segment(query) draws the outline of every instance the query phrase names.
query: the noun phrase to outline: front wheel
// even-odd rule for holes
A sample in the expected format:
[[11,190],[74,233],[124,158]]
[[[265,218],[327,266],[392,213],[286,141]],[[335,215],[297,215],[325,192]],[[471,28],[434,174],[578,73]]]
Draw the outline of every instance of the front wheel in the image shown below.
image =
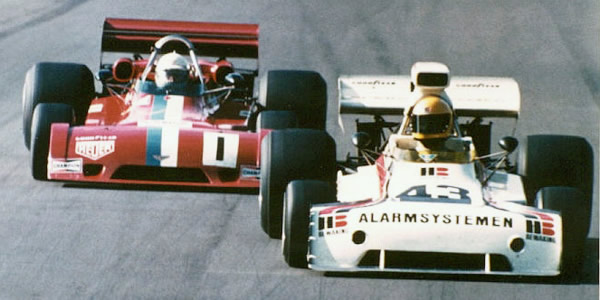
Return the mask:
[[311,179],[322,180],[334,185],[336,177],[336,156],[335,143],[329,134],[323,131],[307,129],[288,129],[271,131],[262,141],[260,162],[261,168],[261,179],[259,193],[259,207],[261,219],[261,228],[272,238],[281,238],[283,202],[283,195],[289,182],[298,179]]
[[[545,187],[559,186],[577,188],[583,195],[583,202],[578,204],[590,211],[592,206],[594,160],[592,147],[584,138],[575,136],[553,135],[533,135],[527,137],[521,145],[522,149],[519,153],[518,173],[522,176],[528,204],[532,205],[539,190]],[[586,232],[589,230],[590,218],[584,221],[587,223]]]
[[23,88],[22,102],[23,114],[23,134],[26,147],[30,149],[32,130],[33,113],[37,105],[43,103],[61,103],[70,105],[74,111],[76,123],[80,125],[84,123],[90,103],[95,94],[93,76],[90,70],[85,65],[70,63],[56,63],[45,62],[36,64],[27,71]]
[[31,163],[31,170],[33,178],[37,180],[47,180],[47,171],[50,142],[51,126],[54,123],[72,123],[73,117],[73,109],[70,105],[58,103],[40,103],[35,107],[32,118],[30,159]]
[[309,246],[308,241],[310,233],[310,212],[311,204],[322,203],[326,203],[335,201],[335,189],[327,182],[315,180],[294,180],[288,184],[285,195],[283,214],[282,249],[283,255],[285,260],[289,266],[297,268],[306,268],[308,260],[307,255]]
[[570,187],[555,186],[557,187],[545,187],[541,189],[536,196],[535,205],[539,208],[553,210],[560,213],[562,221],[562,244],[561,267],[561,277],[570,280],[575,278],[581,268],[583,253],[587,234],[589,218],[591,213],[589,209],[586,205],[585,195],[578,189]]

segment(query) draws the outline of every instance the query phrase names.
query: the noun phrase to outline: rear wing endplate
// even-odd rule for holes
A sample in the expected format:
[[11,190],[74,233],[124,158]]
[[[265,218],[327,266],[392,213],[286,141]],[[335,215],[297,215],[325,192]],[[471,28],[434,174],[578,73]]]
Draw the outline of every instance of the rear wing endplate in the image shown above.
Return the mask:
[[259,26],[255,24],[216,23],[202,22],[174,21],[106,18],[104,22],[101,48],[102,52],[150,53],[155,42],[166,35],[175,34],[183,35],[193,43],[198,56],[251,58],[258,58]]
[[[403,114],[404,109],[410,107],[414,101],[411,97],[410,84],[411,80],[410,76],[343,76],[338,79],[339,113],[348,114],[396,115]],[[445,90],[458,116],[475,117],[508,117],[517,118],[520,110],[520,93],[518,84],[513,78],[497,77],[462,77],[456,76],[451,78],[449,86]]]

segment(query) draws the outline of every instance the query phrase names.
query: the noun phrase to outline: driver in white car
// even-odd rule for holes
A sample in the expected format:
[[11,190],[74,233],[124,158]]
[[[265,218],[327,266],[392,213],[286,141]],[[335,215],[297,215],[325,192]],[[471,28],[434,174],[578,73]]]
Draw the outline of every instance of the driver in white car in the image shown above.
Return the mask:
[[474,155],[474,151],[471,142],[458,137],[455,133],[454,121],[455,117],[453,109],[447,101],[438,95],[427,95],[416,101],[414,105],[409,108],[405,116],[407,119],[403,132],[390,136],[390,142],[391,150],[397,149],[402,150],[400,155],[404,160],[431,162],[435,161],[442,162],[451,162],[462,163],[470,161]]

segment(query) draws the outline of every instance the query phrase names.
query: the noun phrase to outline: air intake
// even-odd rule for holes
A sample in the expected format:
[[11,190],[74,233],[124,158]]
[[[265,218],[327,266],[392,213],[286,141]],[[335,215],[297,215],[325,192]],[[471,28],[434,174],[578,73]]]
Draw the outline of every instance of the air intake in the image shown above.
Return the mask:
[[149,181],[178,182],[196,182],[205,183],[209,182],[208,178],[200,168],[175,168],[151,166],[140,166],[126,165],[118,168],[116,172],[115,171],[110,179],[136,180]]
[[458,271],[505,272],[513,271],[510,263],[505,256],[497,254],[489,254],[488,258],[485,254],[444,253],[438,252],[416,252],[394,251],[368,250],[359,263],[358,267],[377,267],[383,269],[399,269],[422,270]]

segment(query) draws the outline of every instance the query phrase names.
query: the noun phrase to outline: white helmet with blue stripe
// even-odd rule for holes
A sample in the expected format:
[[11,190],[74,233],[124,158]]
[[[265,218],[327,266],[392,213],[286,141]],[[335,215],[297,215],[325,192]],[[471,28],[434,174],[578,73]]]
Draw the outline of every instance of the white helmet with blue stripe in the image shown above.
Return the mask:
[[187,60],[181,55],[173,52],[164,55],[160,58],[156,66],[155,73],[155,82],[158,88],[167,89],[186,83],[189,79],[190,73],[190,67]]

